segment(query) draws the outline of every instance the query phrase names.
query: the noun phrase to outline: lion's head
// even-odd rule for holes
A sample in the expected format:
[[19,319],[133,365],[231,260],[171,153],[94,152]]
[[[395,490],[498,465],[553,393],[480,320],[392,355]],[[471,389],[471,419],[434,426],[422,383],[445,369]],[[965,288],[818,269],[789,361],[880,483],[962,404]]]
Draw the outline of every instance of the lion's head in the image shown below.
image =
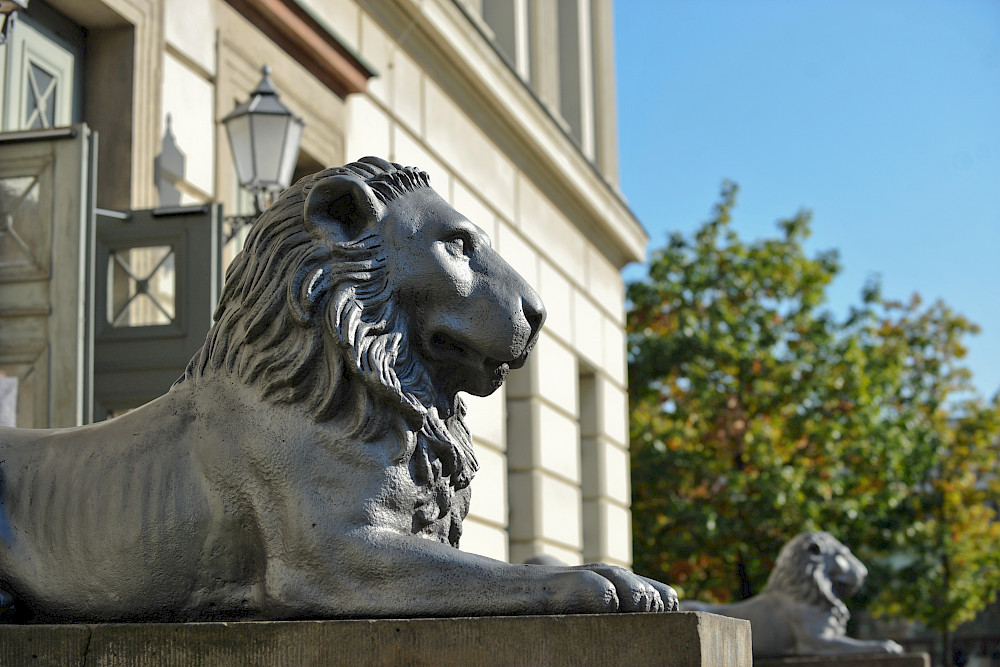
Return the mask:
[[842,599],[850,596],[860,588],[868,574],[867,569],[852,553],[848,548],[827,532],[806,532],[798,535],[784,545],[771,572],[765,591],[779,592],[813,606],[828,608],[841,623],[845,624],[850,615]]
[[434,487],[441,512],[450,506],[451,492],[466,487],[477,469],[458,391],[487,395],[500,386],[510,368],[522,366],[544,319],[544,309],[536,293],[493,251],[488,236],[432,191],[427,173],[372,157],[303,178],[285,192],[253,225],[244,247],[229,268],[213,326],[200,353],[188,365],[186,380],[221,370],[259,388],[271,403],[301,406],[314,420],[340,423],[347,437],[364,442],[392,433],[397,443],[395,459],[409,460],[416,479]]

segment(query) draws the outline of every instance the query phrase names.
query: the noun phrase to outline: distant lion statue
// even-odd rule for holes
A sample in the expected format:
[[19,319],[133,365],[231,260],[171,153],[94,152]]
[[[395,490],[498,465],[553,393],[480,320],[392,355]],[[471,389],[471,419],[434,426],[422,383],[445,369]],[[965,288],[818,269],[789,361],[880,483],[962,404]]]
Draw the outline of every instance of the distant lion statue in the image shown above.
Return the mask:
[[149,621],[446,616],[675,610],[673,589],[618,567],[596,564],[575,567],[509,564],[458,550],[477,463],[459,391],[488,396],[527,358],[546,314],[538,296],[492,247],[488,236],[434,193],[424,172],[372,157],[300,179],[258,219],[231,267],[208,339],[167,394],[134,411],[102,423],[65,430],[0,429],[0,603],[5,619],[18,622]]
[[764,590],[758,595],[736,603],[715,605],[685,600],[679,604],[682,611],[704,611],[749,620],[751,624],[753,652],[755,658],[795,655],[816,655],[902,653],[902,646],[890,640],[857,640],[846,636],[846,626],[850,615],[842,599],[858,591],[867,575],[867,569],[849,549],[827,532],[806,532],[798,535],[783,546]]

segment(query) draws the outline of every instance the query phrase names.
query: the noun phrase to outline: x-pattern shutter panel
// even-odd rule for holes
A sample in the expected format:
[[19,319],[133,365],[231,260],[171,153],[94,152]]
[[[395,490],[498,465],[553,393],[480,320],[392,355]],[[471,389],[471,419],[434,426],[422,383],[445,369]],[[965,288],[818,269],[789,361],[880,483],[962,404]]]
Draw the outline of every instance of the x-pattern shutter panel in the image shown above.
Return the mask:
[[94,419],[98,420],[135,407],[164,394],[182,374],[189,360],[204,342],[218,297],[221,278],[220,254],[221,209],[219,205],[134,211],[120,217],[98,215],[96,257]]
[[38,64],[29,60],[27,75],[28,81],[25,114],[25,126],[29,129],[47,129],[55,126],[56,122],[55,114],[58,80],[55,75],[47,71]]

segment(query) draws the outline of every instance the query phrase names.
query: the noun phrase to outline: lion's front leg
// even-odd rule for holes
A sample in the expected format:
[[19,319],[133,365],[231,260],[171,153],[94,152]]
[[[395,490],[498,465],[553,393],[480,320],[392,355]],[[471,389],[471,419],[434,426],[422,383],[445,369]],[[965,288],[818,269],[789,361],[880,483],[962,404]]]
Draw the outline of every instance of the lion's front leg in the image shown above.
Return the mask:
[[871,654],[903,654],[903,647],[891,640],[860,640],[848,637],[808,637],[798,640],[798,653],[804,655]]
[[663,599],[675,600],[671,589],[660,584],[660,588],[622,568],[600,565],[575,567],[536,565],[515,565],[464,552],[444,544],[383,529],[366,528],[345,533],[333,545],[335,558],[327,577],[333,585],[329,591],[330,613],[339,616],[370,617],[464,616],[538,614],[601,613],[620,611],[661,611],[667,606]]
[[595,572],[561,567],[513,565],[463,551],[447,545],[388,530],[369,529],[355,532],[353,543],[358,561],[357,578],[381,599],[377,615],[425,616],[502,615],[568,613],[597,613],[617,611],[619,602],[614,583]]

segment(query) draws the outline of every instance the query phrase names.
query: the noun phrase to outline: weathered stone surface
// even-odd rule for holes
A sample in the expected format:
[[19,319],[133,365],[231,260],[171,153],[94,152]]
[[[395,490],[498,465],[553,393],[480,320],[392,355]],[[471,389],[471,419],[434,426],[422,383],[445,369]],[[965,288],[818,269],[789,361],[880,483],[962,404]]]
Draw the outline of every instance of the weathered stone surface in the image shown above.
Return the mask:
[[242,252],[233,260],[207,341],[167,394],[123,416],[97,424],[61,430],[0,429],[0,621],[49,623],[231,621],[668,611],[677,608],[674,589],[612,565],[591,564],[575,567],[514,565],[458,550],[477,463],[460,393],[486,396],[496,391],[512,369],[521,368],[538,337],[546,312],[536,292],[495,250],[487,234],[433,191],[427,173],[374,157],[302,178],[255,221]]
[[846,655],[832,656],[793,657],[769,659],[756,659],[753,664],[757,667],[930,667],[931,663],[928,653],[908,653],[897,655],[871,654],[847,656]]
[[592,665],[629,664],[681,666],[751,666],[750,625],[745,621],[703,613],[678,613],[429,619],[155,624],[35,625],[0,626],[0,665],[89,665],[142,667],[146,665],[287,666],[342,664],[359,665]]

